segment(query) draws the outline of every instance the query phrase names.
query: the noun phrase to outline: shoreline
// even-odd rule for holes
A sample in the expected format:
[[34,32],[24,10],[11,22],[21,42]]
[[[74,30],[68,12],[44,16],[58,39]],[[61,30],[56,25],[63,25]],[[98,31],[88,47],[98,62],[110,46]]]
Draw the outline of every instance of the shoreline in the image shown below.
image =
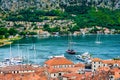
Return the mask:
[[22,37],[18,36],[15,37],[3,39],[0,39],[0,47],[1,47],[12,44],[14,41],[22,39]]
[[[44,35],[38,35],[36,36],[45,37],[52,37],[65,36],[80,36],[93,35],[99,35],[97,34],[93,34],[89,33],[91,34],[81,34],[73,35],[75,34],[70,34],[58,35],[48,35],[50,36]],[[99,34],[102,35],[120,35],[120,34]]]

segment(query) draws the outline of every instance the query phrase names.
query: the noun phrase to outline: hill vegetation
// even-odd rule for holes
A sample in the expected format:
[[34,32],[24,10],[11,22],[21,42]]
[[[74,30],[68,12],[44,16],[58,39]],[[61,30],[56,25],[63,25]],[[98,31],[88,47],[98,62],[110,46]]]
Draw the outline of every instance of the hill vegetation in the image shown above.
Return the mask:
[[25,21],[36,22],[40,22],[44,20],[61,20],[70,19],[74,21],[77,25],[77,28],[79,25],[79,28],[92,27],[98,25],[96,26],[106,27],[110,29],[115,29],[119,30],[120,28],[120,11],[119,9],[113,10],[112,10],[105,8],[99,8],[84,6],[67,6],[66,8],[65,6],[65,11],[57,10],[59,9],[53,10],[40,10],[35,8],[23,9],[16,12],[9,12],[9,13],[4,19],[4,20],[9,21]]

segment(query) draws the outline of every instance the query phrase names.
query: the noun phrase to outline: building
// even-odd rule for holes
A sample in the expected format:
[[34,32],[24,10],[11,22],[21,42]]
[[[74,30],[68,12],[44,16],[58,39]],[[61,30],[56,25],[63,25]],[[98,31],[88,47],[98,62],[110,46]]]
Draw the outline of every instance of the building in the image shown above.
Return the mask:
[[110,70],[111,74],[109,75],[110,79],[111,80],[120,80],[120,69],[118,68],[114,68]]
[[22,73],[30,73],[35,72],[34,67],[30,65],[10,65],[12,66],[8,66],[0,68],[0,73],[3,74],[9,74],[7,73],[11,74]]
[[99,67],[108,67],[112,68],[116,67],[120,67],[120,60],[103,60],[98,58],[94,58],[93,60],[92,58],[92,71],[96,71]]
[[47,69],[45,70],[47,77],[48,75],[48,80],[54,79],[58,78],[56,79],[60,78],[61,79],[64,74],[73,73],[79,73],[77,72],[81,69],[84,69],[85,68],[84,64],[78,63],[79,64],[74,64],[73,62],[69,60],[64,57],[55,57],[45,62],[44,67]]
[[45,74],[44,73],[44,68],[40,67],[35,67],[31,65],[14,65],[10,66],[2,67],[0,69],[0,80],[47,80],[47,78]]

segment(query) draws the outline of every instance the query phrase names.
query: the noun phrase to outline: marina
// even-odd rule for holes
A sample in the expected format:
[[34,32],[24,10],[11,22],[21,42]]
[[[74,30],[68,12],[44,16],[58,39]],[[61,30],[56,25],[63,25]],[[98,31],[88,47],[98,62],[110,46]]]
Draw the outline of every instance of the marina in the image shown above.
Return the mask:
[[[65,57],[77,63],[80,60],[76,60],[76,59],[75,55],[82,55],[81,54],[85,53],[83,52],[88,52],[90,53],[92,57],[98,57],[104,59],[111,59],[120,56],[119,52],[120,48],[120,35],[101,35],[101,39],[102,43],[100,44],[98,44],[94,43],[97,35],[88,35],[82,36],[82,35],[80,36],[73,36],[74,46],[75,51],[76,49],[76,53],[77,54],[74,55],[68,54],[65,52],[68,46],[68,38],[66,36],[56,37],[48,37],[44,38],[36,37],[32,38],[32,37],[25,38],[21,40],[19,40],[19,52],[18,49],[18,41],[11,45],[11,49],[12,57],[21,56],[25,58],[25,63],[34,63],[42,65],[48,58],[48,56],[55,56],[64,54]],[[2,62],[4,59],[9,57],[10,55],[10,48],[9,46],[5,46],[0,48],[0,61]],[[30,50],[33,45],[33,42],[35,46],[35,50]]]

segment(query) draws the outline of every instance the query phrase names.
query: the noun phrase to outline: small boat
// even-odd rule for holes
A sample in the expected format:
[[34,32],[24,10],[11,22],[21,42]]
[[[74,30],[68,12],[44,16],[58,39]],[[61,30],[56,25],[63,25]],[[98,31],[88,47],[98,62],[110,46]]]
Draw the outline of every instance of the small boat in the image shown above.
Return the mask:
[[68,50],[66,50],[66,53],[71,54],[75,54],[76,52],[73,48],[74,41],[73,43],[72,40],[72,36],[70,36],[72,35],[68,36]]
[[23,62],[23,58],[21,57],[13,57],[11,58],[6,58],[4,59],[4,63],[8,63],[5,65],[9,64],[10,65],[16,65],[24,63]]
[[69,48],[66,52],[70,54],[75,54],[76,52],[74,50],[70,49]]
[[80,60],[84,62],[89,62],[90,64],[91,60],[91,55],[87,52],[84,53],[80,55],[76,55],[76,57],[75,55],[76,59]]
[[64,53],[63,55],[53,56],[49,56],[48,59],[56,58],[60,57],[64,57]]
[[[3,64],[10,65],[15,65],[22,64],[23,60],[23,57],[18,56],[14,57],[12,55],[11,43],[10,46],[10,57],[8,58],[4,58]],[[18,55],[19,53],[19,43],[18,45]]]

